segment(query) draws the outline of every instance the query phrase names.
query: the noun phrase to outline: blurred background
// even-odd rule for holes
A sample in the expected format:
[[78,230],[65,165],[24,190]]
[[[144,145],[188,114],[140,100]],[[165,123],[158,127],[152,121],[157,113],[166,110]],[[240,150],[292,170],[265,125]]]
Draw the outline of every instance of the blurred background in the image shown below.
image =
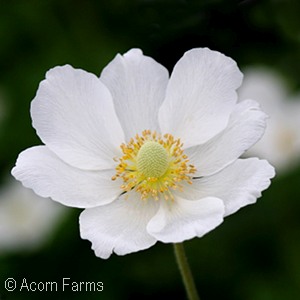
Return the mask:
[[[300,179],[300,2],[296,0],[227,1],[215,0],[176,0],[94,1],[40,0],[12,1],[0,0],[0,212],[0,299],[90,299],[185,299],[185,293],[174,259],[172,245],[159,243],[148,250],[121,257],[114,255],[108,260],[98,259],[90,248],[90,242],[80,239],[78,221],[81,210],[64,207],[48,199],[40,199],[11,178],[10,172],[19,153],[30,146],[41,144],[31,125],[29,108],[39,83],[51,67],[67,63],[99,75],[102,69],[118,53],[123,53],[136,46],[172,71],[174,65],[184,52],[192,48],[205,46],[223,53],[233,58],[245,74],[244,83],[239,91],[240,97],[257,99],[270,117],[268,129],[264,138],[247,154],[269,159],[277,168],[277,176],[257,204],[243,208],[238,213],[228,217],[222,225],[201,239],[194,239],[185,243],[187,252],[201,297],[205,300],[217,299],[244,300],[294,300],[300,298],[300,216],[299,185]],[[61,281],[64,276],[78,282],[83,281],[103,282],[104,291],[92,293],[74,292],[70,294],[59,292],[51,293],[31,292],[7,292],[4,288],[4,280],[11,276],[20,282],[24,278],[34,282]]]

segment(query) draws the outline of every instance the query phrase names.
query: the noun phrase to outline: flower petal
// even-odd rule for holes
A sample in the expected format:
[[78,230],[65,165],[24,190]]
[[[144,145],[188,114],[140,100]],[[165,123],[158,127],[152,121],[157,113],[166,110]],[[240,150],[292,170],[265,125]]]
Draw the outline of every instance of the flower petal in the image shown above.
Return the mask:
[[132,49],[123,56],[118,54],[114,59],[103,71],[100,78],[103,83],[108,87],[112,95],[118,117],[124,130],[127,140],[146,129],[154,130],[158,130],[158,110],[165,97],[165,93],[168,80],[168,72],[164,67],[148,56],[144,56],[141,50],[137,49]]
[[54,200],[68,206],[78,207],[83,208],[103,205],[111,202],[119,196],[120,192],[119,183],[112,181],[110,177],[114,174],[114,170],[96,171],[87,171],[75,168],[67,164],[60,159],[52,152],[44,146],[38,146],[27,149],[20,154],[17,160],[16,165],[12,171],[12,175],[18,180],[22,182],[24,186],[33,189],[35,193],[43,197],[50,197]]
[[247,100],[237,104],[231,116],[227,127],[220,133],[205,144],[189,148],[185,150],[191,162],[197,169],[196,176],[206,176],[217,172],[234,161],[259,140],[262,136],[265,130],[267,115],[260,110],[258,103],[252,100]]
[[239,159],[224,169],[214,175],[196,180],[184,190],[184,197],[191,200],[201,197],[208,197],[212,196],[217,197],[223,200],[225,205],[225,216],[232,214],[242,207],[256,202],[256,199],[261,196],[261,192],[269,187],[271,178],[275,177],[275,169],[265,160],[260,160],[256,158],[251,158],[247,159]]
[[47,146],[52,151],[69,164],[84,169],[96,170],[113,168],[114,165],[113,156],[119,156],[121,152],[119,146],[124,140],[122,129],[115,113],[111,96],[108,90],[95,75],[78,69],[74,69],[67,65],[62,67],[56,67],[47,72],[45,80],[41,82],[35,98],[32,102],[31,109],[31,113],[33,121],[33,125],[41,139]]
[[218,52],[206,48],[189,50],[176,64],[168,85],[166,95],[166,99],[162,105],[159,114],[159,121],[162,132],[172,134],[176,137],[180,137],[184,144],[185,148],[204,143],[223,129],[227,124],[231,112],[237,100],[237,95],[235,90],[239,87],[242,81],[242,74],[233,60]]
[[201,237],[222,223],[224,211],[224,204],[220,199],[213,197],[209,197],[193,201],[187,200],[177,197],[173,202],[162,201],[160,208],[156,215],[152,218],[147,227],[148,232],[160,241],[167,243],[171,242],[176,243],[196,237]]
[[81,238],[90,240],[92,243],[92,248],[97,256],[106,259],[114,252],[119,255],[123,255],[141,250],[147,249],[156,243],[156,239],[149,235],[146,230],[146,225],[156,212],[158,208],[158,203],[154,201],[142,201],[139,196],[134,192],[129,195],[127,200],[125,195],[110,204],[103,206],[84,210],[80,216],[80,226]]

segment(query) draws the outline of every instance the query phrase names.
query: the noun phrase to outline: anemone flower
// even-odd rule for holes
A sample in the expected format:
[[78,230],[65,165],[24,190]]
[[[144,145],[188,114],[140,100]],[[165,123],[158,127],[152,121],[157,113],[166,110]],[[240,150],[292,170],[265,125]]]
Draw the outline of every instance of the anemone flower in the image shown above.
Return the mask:
[[242,74],[234,60],[218,52],[205,48],[189,50],[177,63],[170,77],[164,67],[138,49],[132,49],[122,56],[118,54],[103,71],[100,77],[68,65],[56,67],[47,72],[46,79],[41,82],[31,106],[33,126],[44,145],[30,148],[20,154],[11,174],[42,197],[49,197],[65,205],[85,209],[80,216],[81,238],[90,240],[97,256],[107,258],[114,252],[120,256],[151,247],[158,241],[166,243],[179,243],[195,237],[201,237],[222,223],[223,218],[254,202],[270,184],[270,180],[274,175],[274,169],[267,161],[256,158],[240,159],[241,155],[259,140],[264,133],[267,116],[261,111],[257,102],[250,100],[237,102],[236,89],[242,84]]

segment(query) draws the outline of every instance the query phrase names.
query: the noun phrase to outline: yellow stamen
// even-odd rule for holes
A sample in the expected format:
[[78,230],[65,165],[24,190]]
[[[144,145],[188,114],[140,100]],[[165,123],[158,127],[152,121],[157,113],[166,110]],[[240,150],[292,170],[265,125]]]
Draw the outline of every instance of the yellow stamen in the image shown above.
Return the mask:
[[124,155],[119,159],[119,163],[116,169],[116,174],[112,177],[112,181],[118,178],[124,179],[121,188],[124,192],[128,192],[134,190],[140,194],[142,199],[152,198],[156,201],[160,199],[171,200],[175,199],[171,191],[176,190],[183,191],[182,181],[192,184],[192,176],[196,171],[195,167],[187,162],[189,162],[187,155],[184,154],[182,148],[183,145],[179,139],[175,139],[171,134],[165,134],[163,137],[154,131],[144,130],[141,136],[136,134],[135,139],[131,138],[127,145],[121,144],[121,149]]

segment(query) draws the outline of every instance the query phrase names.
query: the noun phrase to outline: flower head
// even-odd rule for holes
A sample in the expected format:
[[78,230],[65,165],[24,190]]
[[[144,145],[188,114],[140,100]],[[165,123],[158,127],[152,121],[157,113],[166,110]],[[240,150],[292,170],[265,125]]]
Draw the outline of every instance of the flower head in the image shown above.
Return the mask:
[[16,181],[11,182],[9,181],[0,192],[0,253],[4,252],[31,250],[43,245],[56,228],[64,217],[66,213],[65,207],[48,199],[43,199],[35,194],[30,190],[25,188]]
[[241,98],[246,97],[252,97],[258,100],[263,108],[270,117],[268,121],[268,125],[265,133],[262,139],[246,153],[250,156],[257,155],[267,159],[276,167],[277,173],[283,173],[299,165],[300,163],[300,134],[299,130],[300,124],[300,95],[292,97],[288,95],[288,90],[280,76],[272,71],[265,68],[252,67],[245,70],[245,80],[242,87],[238,90]]
[[148,248],[158,241],[175,243],[203,235],[212,230],[222,222],[224,217],[235,212],[240,208],[255,201],[269,185],[275,171],[267,161],[255,158],[238,159],[244,152],[259,140],[265,129],[266,116],[255,101],[247,100],[237,104],[236,90],[242,82],[242,74],[233,60],[218,52],[200,48],[187,51],[176,65],[170,78],[166,69],[151,58],[143,55],[140,49],[132,49],[122,56],[118,54],[98,78],[90,73],[67,66],[52,68],[41,83],[31,107],[33,125],[45,145],[30,148],[21,153],[12,172],[15,177],[40,195],[70,206],[85,208],[80,217],[81,238],[90,240],[97,256],[107,259],[113,252],[122,255]]

